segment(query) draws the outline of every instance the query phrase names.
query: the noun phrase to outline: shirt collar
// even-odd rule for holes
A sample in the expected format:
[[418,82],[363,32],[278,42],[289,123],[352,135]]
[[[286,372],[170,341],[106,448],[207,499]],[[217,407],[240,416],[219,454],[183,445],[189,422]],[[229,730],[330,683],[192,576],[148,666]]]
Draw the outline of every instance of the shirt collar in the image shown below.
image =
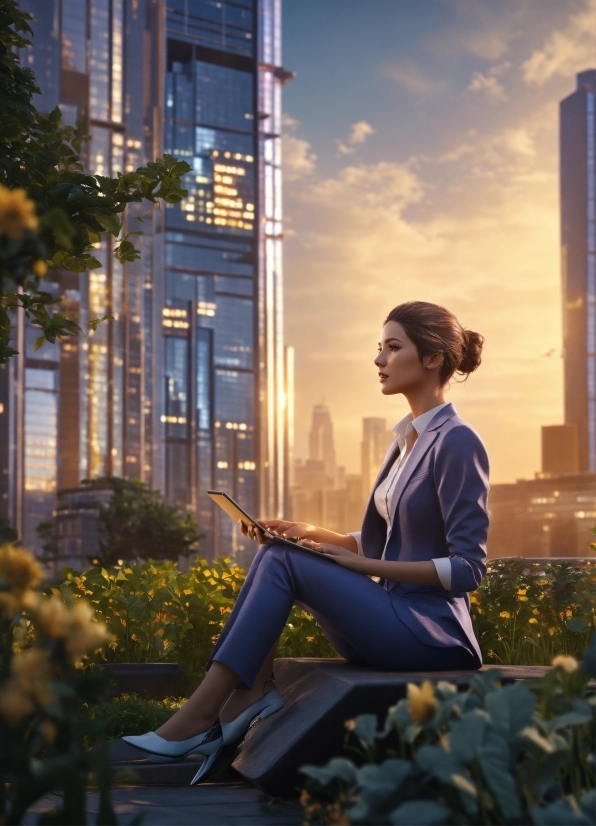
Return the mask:
[[419,436],[425,431],[432,420],[439,410],[446,406],[450,402],[444,402],[414,419],[411,412],[408,414],[393,427],[393,431],[397,438],[401,449],[403,444],[405,444],[405,439],[410,426],[416,430]]

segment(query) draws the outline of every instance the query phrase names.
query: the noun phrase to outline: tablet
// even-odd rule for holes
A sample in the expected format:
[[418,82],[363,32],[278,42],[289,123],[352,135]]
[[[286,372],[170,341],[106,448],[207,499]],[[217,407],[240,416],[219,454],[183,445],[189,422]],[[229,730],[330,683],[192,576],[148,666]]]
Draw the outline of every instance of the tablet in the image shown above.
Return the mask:
[[222,491],[208,490],[207,492],[210,498],[218,505],[236,522],[241,521],[245,527],[252,525],[258,527],[267,537],[277,544],[292,548],[292,550],[300,550],[334,562],[333,558],[313,549],[303,545],[299,539],[289,539],[278,536],[268,530],[253,518],[234,501],[229,495]]

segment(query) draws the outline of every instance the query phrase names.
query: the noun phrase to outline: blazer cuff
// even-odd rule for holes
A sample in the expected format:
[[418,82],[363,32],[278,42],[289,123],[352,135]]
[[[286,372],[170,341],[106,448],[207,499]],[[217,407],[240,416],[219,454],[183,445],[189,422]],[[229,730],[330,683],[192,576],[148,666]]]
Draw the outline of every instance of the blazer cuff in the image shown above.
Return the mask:
[[451,567],[451,560],[445,556],[441,558],[436,558],[431,560],[434,563],[439,580],[444,589],[450,591],[451,587],[452,572]]
[[361,532],[355,532],[346,534],[348,536],[352,536],[356,541],[358,549],[358,555],[363,556],[363,552],[361,540]]

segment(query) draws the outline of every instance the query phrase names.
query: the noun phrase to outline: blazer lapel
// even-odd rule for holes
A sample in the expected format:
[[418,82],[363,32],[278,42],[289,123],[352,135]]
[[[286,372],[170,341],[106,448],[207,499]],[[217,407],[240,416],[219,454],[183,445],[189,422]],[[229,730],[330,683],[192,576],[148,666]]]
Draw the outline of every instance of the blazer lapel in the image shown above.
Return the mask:
[[394,524],[398,505],[406,486],[422,460],[432,445],[438,437],[438,431],[442,425],[456,414],[453,404],[449,404],[440,410],[436,417],[432,419],[427,428],[419,437],[415,443],[410,456],[406,461],[405,466],[398,480],[392,496],[391,504],[392,524]]

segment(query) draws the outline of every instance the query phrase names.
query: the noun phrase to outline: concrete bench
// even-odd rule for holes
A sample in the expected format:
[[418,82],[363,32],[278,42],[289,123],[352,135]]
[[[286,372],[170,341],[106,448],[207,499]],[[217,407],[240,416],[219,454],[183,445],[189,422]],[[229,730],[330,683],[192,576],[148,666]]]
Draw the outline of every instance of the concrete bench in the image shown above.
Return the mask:
[[[345,734],[344,721],[359,714],[376,713],[382,721],[389,707],[405,696],[407,683],[419,683],[426,679],[451,681],[465,688],[474,672],[464,671],[421,673],[402,673],[382,671],[351,665],[340,659],[302,659],[280,658],[275,661],[274,668],[277,685],[285,699],[285,707],[279,712],[253,726],[242,743],[232,764],[233,768],[246,780],[272,795],[292,797],[303,781],[297,770],[306,763],[320,764],[341,753]],[[187,785],[196,772],[202,758],[190,758],[174,763],[149,763],[142,753],[119,740],[111,748],[115,770],[130,769],[137,773],[141,785]],[[505,666],[497,669],[503,682],[541,678],[549,669],[535,666]],[[483,666],[483,671],[495,666]]]

